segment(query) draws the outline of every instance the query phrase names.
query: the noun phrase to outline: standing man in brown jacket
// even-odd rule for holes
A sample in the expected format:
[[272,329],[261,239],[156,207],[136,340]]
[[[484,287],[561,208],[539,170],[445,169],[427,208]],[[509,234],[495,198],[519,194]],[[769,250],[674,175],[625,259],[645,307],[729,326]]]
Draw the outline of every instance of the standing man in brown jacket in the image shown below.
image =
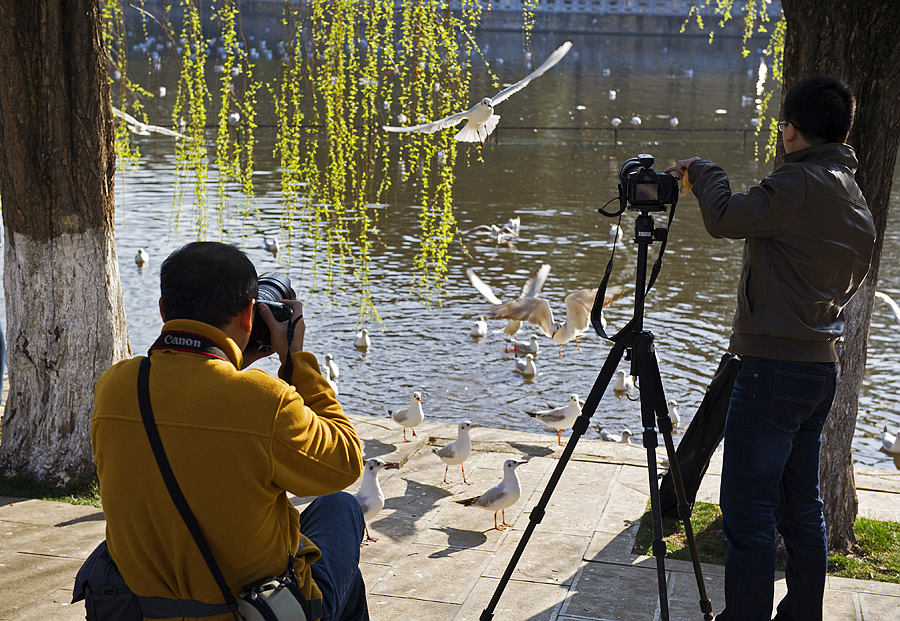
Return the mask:
[[723,528],[729,543],[725,571],[725,610],[715,618],[720,621],[770,621],[774,594],[775,531],[782,533],[787,551],[786,580],[788,592],[778,605],[776,621],[820,621],[827,559],[826,532],[819,490],[819,459],[821,431],[833,401],[837,376],[835,342],[844,334],[843,308],[857,290],[868,271],[875,238],[874,222],[853,176],[858,164],[854,149],[845,143],[855,114],[855,100],[847,85],[833,77],[819,76],[802,79],[785,94],[784,119],[778,125],[785,151],[784,164],[745,193],[733,193],[724,169],[698,157],[682,160],[667,171],[687,177],[697,198],[707,231],[713,236],[746,240],[729,351],[742,357],[727,416],[720,502],[723,514]]

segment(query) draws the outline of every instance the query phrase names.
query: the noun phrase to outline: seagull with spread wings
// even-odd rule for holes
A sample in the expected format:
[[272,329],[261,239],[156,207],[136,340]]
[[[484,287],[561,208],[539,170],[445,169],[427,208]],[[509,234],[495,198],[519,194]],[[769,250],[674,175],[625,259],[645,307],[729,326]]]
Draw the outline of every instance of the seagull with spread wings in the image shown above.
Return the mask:
[[[537,298],[544,283],[550,271],[550,264],[543,264],[535,274],[527,280],[523,286],[519,300],[530,298]],[[466,273],[471,283],[485,298],[495,308],[504,304],[501,301],[494,293],[490,286],[483,282],[471,268],[467,268]],[[521,326],[521,321],[513,318],[508,318],[507,324],[503,330],[509,337],[515,335],[519,330]]]
[[133,133],[137,135],[149,135],[152,133],[157,133],[187,140],[192,140],[192,138],[176,131],[160,126],[147,124],[137,120],[136,118],[119,109],[112,107],[113,114],[125,121],[128,129]]
[[[567,314],[565,323],[554,322],[552,309],[546,299],[539,297],[540,289],[549,273],[549,265],[545,264],[532,280],[542,277],[539,281],[540,286],[534,288],[530,294],[523,290],[523,296],[515,300],[503,303],[495,296],[488,286],[484,283],[469,269],[467,273],[474,286],[491,302],[492,318],[506,318],[509,322],[526,322],[538,326],[546,336],[550,337],[559,345],[575,340],[588,328],[592,308],[598,289],[582,289],[569,294],[565,299]],[[624,285],[607,287],[602,307],[608,306],[624,296]],[[529,280],[526,287],[533,281]]]
[[486,97],[468,110],[456,113],[441,119],[418,125],[405,127],[389,126],[383,126],[384,130],[391,132],[413,132],[434,133],[443,129],[456,125],[464,119],[468,122],[455,136],[456,141],[471,142],[485,142],[497,125],[501,116],[494,114],[494,107],[525,87],[533,80],[540,76],[557,64],[568,52],[572,46],[572,41],[567,41],[561,45],[535,70],[519,81],[507,87],[491,97]]

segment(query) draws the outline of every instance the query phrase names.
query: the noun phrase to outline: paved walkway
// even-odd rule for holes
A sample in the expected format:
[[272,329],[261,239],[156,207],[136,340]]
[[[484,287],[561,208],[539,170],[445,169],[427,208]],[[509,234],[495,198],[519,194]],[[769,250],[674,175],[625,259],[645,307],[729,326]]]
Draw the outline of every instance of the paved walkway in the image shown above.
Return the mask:
[[[462,483],[459,469],[451,467],[447,484],[443,484],[444,466],[430,450],[456,437],[455,425],[425,422],[412,442],[402,443],[400,429],[388,418],[354,417],[368,457],[401,463],[400,469],[383,471],[381,479],[387,506],[368,528],[378,541],[362,547],[362,567],[368,587],[372,621],[439,620],[479,620],[528,522],[528,512],[536,504],[561,453],[554,433],[529,433],[477,428],[472,433],[476,451],[465,467],[469,485]],[[649,497],[645,451],[640,447],[583,439],[568,466],[495,611],[494,620],[565,621],[606,620],[645,621],[659,619],[655,559],[631,554],[633,538]],[[0,498],[0,620],[84,619],[84,605],[68,605],[77,568],[104,535],[104,517],[99,509],[54,502]],[[825,599],[826,620],[890,621],[900,619],[900,585],[829,577]],[[500,480],[503,460],[523,455],[529,462],[519,468],[523,498],[506,513],[513,529],[494,531],[491,513],[450,501],[479,494]],[[856,472],[862,516],[900,521],[900,472],[868,469]],[[692,567],[689,562],[666,560],[671,620],[702,619]],[[722,608],[723,570],[720,566],[702,566],[715,612]],[[697,499],[716,502],[719,464],[713,461]],[[776,598],[784,591],[782,579],[776,585]],[[293,501],[300,507],[307,499]]]

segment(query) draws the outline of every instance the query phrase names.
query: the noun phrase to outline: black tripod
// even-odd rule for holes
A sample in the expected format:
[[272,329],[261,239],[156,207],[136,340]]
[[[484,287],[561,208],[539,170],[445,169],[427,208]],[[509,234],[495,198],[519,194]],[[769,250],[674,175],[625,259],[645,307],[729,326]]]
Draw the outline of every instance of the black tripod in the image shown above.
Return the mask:
[[[690,507],[687,502],[671,433],[672,427],[651,333],[643,329],[644,304],[647,285],[647,264],[648,248],[652,242],[665,240],[667,228],[654,229],[652,217],[646,212],[642,212],[636,217],[634,242],[638,244],[638,254],[634,314],[630,323],[612,339],[614,344],[595,382],[573,427],[573,432],[540,499],[531,512],[528,525],[488,605],[480,616],[480,621],[491,621],[493,612],[535,528],[543,519],[546,507],[579,439],[589,427],[589,423],[625,351],[630,354],[631,374],[639,379],[643,442],[647,454],[653,535],[652,551],[656,559],[661,621],[669,621],[669,613],[665,571],[665,546],[662,536],[662,522],[655,450],[658,445],[656,424],[663,435],[678,503],[679,516],[684,525],[700,597],[700,608],[706,621],[713,620],[711,603],[707,595],[690,520]],[[591,322],[598,328],[607,279],[610,272],[611,262],[594,303]]]

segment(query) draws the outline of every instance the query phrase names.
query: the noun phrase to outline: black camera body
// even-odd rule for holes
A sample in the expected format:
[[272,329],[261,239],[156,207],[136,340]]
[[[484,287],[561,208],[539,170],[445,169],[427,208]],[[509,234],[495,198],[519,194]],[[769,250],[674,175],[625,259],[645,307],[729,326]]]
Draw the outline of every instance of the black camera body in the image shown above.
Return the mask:
[[657,211],[666,211],[666,205],[674,205],[678,198],[678,190],[676,178],[666,173],[656,173],[652,168],[654,157],[649,154],[640,154],[636,157],[627,159],[622,165],[619,172],[619,198],[622,209],[627,208],[644,212]]
[[258,304],[264,304],[269,307],[276,321],[280,322],[288,320],[291,314],[291,309],[279,300],[296,300],[296,294],[287,275],[280,273],[268,273],[260,276],[258,282],[257,304],[254,308],[253,324],[247,347],[244,351],[268,352],[272,349],[270,332],[266,322],[258,317]]

